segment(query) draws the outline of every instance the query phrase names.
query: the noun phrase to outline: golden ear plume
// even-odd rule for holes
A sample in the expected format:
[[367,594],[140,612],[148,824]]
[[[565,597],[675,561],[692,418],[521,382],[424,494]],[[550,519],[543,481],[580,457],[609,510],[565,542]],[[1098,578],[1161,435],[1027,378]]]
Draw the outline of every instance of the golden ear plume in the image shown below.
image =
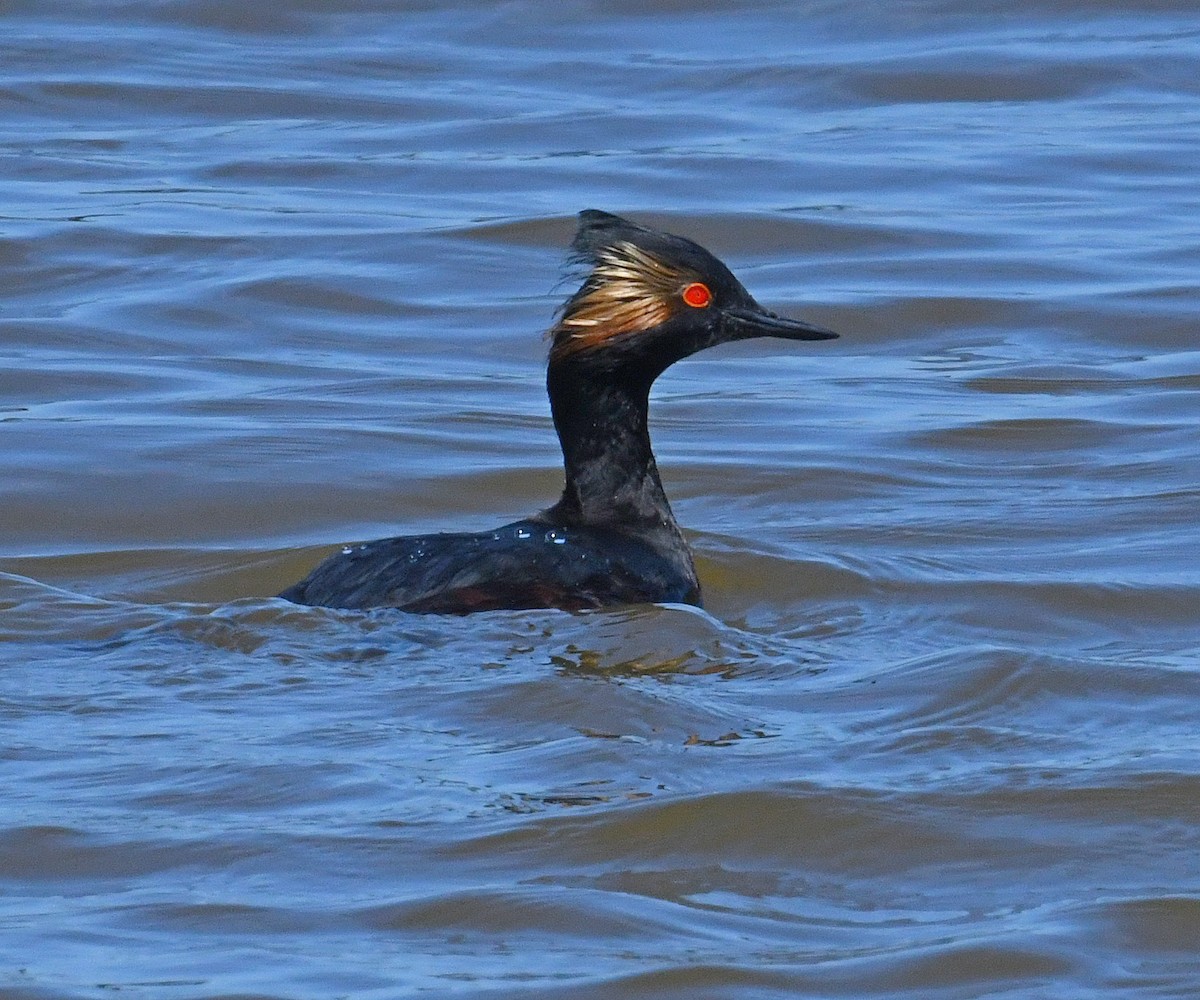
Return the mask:
[[694,273],[669,264],[629,241],[619,241],[598,250],[593,270],[578,293],[569,301],[548,336],[552,338],[551,359],[556,360],[601,346],[615,338],[642,332],[664,323],[678,308],[680,290],[698,278]]

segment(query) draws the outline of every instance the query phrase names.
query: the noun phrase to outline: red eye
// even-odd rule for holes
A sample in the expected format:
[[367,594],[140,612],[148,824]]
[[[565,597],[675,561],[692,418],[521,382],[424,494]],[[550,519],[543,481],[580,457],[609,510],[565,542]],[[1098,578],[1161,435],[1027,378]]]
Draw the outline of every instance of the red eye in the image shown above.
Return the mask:
[[682,293],[682,298],[687,305],[696,308],[704,308],[710,305],[713,297],[709,288],[704,283],[696,282],[685,287]]

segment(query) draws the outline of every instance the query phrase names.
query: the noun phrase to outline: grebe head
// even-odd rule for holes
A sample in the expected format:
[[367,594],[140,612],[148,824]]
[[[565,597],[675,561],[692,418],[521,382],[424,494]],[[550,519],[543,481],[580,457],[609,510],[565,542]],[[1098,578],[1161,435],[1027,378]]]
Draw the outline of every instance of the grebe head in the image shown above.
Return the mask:
[[550,367],[578,364],[610,370],[634,368],[652,380],[673,362],[705,348],[729,341],[763,337],[803,340],[833,340],[838,334],[802,321],[785,318],[761,307],[721,261],[692,240],[643,227],[607,212],[587,210],[579,214],[580,225],[572,247],[574,261],[591,268],[581,288],[562,306],[550,334]]

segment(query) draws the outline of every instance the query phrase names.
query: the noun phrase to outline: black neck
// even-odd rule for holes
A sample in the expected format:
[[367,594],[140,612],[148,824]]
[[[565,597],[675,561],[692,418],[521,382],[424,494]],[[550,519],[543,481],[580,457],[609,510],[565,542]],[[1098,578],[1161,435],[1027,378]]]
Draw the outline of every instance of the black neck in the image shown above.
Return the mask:
[[555,427],[563,450],[566,483],[561,501],[547,513],[563,523],[614,529],[626,533],[677,540],[686,549],[663,489],[652,452],[648,429],[648,396],[652,379],[597,367],[590,359],[571,358],[551,363],[546,380]]

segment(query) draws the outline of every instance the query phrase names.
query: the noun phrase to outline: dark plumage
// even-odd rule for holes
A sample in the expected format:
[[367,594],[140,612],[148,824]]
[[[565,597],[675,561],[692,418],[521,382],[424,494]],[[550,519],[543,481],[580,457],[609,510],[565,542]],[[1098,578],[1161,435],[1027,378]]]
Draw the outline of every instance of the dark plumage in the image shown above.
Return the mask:
[[591,210],[581,212],[573,259],[591,269],[582,286],[563,306],[552,329],[547,384],[553,417],[564,455],[566,486],[558,503],[533,517],[482,534],[448,533],[387,539],[350,547],[326,559],[309,576],[279,595],[295,603],[347,608],[392,607],[415,612],[466,613],[485,610],[548,607],[578,609],[647,602],[701,603],[700,589],[689,548],[669,507],[652,454],[647,425],[648,397],[652,383],[671,363],[714,344],[757,337],[809,340],[833,339],[836,333],[763,310],[723,263],[691,240],[642,227],[612,214]]

